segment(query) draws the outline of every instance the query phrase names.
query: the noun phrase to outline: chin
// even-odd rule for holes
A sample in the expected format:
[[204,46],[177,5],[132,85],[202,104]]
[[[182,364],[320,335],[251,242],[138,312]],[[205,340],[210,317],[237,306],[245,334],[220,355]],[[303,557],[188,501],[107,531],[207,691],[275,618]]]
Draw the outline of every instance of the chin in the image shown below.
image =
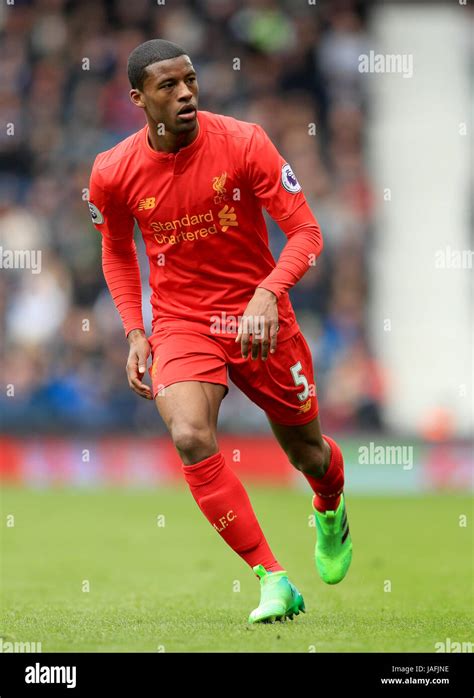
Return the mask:
[[181,123],[177,124],[177,133],[179,133],[191,131],[195,128],[197,121],[196,117],[194,119],[189,122]]

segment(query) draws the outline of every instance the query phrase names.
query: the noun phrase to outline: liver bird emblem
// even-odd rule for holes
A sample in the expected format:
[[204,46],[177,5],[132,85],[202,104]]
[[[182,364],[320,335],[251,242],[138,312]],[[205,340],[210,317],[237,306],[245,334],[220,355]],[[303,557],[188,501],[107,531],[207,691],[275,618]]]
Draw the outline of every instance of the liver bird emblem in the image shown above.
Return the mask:
[[220,176],[215,176],[213,179],[213,188],[217,195],[214,199],[216,203],[220,202],[225,196],[226,191],[225,184],[227,176],[227,172],[223,172]]

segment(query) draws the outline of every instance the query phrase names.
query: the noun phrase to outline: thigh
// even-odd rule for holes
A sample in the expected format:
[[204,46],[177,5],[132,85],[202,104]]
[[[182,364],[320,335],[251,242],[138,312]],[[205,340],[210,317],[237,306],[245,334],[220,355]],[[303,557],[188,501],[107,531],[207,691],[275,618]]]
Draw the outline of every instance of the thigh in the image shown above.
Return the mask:
[[304,336],[299,332],[278,345],[275,354],[270,354],[265,362],[259,358],[252,360],[250,356],[244,360],[240,354],[240,347],[236,344],[234,349],[229,348],[233,355],[229,362],[229,375],[233,382],[256,404],[264,410],[271,423],[286,426],[305,425],[314,421],[318,414],[318,406],[311,353]]
[[215,435],[220,404],[225,394],[225,386],[218,384],[207,383],[198,381],[182,381],[168,386],[156,396],[155,401],[158,411],[170,433],[178,422],[199,431],[209,430]]

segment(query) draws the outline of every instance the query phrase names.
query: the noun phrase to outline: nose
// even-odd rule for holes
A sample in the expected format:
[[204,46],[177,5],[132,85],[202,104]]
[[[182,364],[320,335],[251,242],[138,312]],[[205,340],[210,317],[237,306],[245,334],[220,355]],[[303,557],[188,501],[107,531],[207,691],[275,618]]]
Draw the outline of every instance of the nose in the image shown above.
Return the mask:
[[178,101],[188,101],[192,98],[193,94],[186,82],[183,81],[179,84]]

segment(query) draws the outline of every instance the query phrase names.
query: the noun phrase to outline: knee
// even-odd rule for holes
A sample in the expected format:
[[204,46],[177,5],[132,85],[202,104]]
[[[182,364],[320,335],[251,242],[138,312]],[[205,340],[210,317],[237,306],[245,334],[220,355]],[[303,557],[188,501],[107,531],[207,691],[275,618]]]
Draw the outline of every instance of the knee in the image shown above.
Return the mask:
[[197,462],[211,455],[215,450],[216,444],[216,440],[212,430],[207,427],[196,426],[188,423],[175,424],[171,429],[171,437],[176,448],[185,460],[191,462]]
[[328,451],[324,439],[319,442],[308,442],[302,441],[291,445],[286,452],[290,463],[297,469],[302,472],[317,478],[322,478],[327,470],[328,456]]

